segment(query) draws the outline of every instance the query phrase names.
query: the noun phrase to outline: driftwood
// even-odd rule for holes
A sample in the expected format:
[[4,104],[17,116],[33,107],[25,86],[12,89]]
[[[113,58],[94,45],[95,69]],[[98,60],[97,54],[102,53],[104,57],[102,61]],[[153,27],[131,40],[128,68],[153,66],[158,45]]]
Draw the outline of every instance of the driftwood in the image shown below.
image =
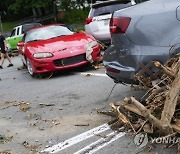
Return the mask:
[[154,62],[155,66],[162,69],[164,73],[174,79],[175,78],[175,74],[174,70],[166,66],[164,66],[159,62],[155,62],[155,64]]

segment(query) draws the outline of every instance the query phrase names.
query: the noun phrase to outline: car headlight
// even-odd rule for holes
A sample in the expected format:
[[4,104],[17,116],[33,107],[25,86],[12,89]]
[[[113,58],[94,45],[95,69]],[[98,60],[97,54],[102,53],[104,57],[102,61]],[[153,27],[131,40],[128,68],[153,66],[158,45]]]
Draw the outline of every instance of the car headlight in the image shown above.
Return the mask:
[[93,63],[93,58],[92,58],[91,54],[93,51],[93,47],[97,45],[98,45],[97,41],[93,41],[91,42],[90,42],[85,45],[86,51],[86,59],[91,63]]
[[53,57],[53,54],[48,52],[43,52],[45,53],[36,53],[32,56],[35,56],[33,57],[39,59],[44,58],[48,58]]

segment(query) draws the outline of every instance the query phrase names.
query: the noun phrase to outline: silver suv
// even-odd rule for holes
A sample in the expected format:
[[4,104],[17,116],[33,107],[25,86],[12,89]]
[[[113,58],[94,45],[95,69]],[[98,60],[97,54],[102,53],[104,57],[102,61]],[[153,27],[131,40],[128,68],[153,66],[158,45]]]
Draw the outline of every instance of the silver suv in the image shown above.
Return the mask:
[[100,1],[93,4],[90,10],[88,17],[85,21],[85,32],[93,36],[98,40],[104,42],[102,43],[110,44],[110,37],[109,24],[111,16],[114,11],[118,10],[131,6],[135,4],[134,0],[122,0],[124,1],[116,0],[112,0],[110,1]]
[[133,83],[135,80],[134,76],[137,72],[141,71],[147,76],[154,78],[156,74],[156,70],[151,67],[151,61],[159,61],[163,63],[171,56],[175,54],[180,52],[180,0],[149,0],[149,1],[132,6],[132,7],[117,11],[113,13],[110,23],[110,27],[111,35],[112,42],[108,49],[104,53],[104,60],[103,62],[106,68],[106,72],[114,81],[118,82]]

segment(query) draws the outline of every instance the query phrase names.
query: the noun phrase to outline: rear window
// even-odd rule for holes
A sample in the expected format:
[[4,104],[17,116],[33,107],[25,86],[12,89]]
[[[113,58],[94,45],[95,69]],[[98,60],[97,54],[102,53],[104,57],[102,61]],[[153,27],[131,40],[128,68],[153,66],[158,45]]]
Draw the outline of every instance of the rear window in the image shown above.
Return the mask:
[[24,33],[30,29],[36,27],[41,26],[41,24],[39,23],[33,23],[35,24],[31,24],[23,25],[22,28],[23,33]]
[[128,7],[132,5],[131,2],[129,2],[125,4],[118,4],[104,5],[94,5],[91,10],[89,16],[90,17],[94,17],[102,15],[111,14],[115,11],[122,9],[126,7]]

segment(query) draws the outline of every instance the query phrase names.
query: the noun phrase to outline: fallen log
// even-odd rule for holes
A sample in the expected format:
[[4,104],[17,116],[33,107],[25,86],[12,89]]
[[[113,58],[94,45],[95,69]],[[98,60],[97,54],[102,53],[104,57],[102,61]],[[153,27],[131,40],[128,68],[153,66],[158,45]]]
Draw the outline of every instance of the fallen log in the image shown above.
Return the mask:
[[170,132],[173,131],[168,129],[170,125],[171,121],[175,111],[177,103],[179,98],[180,92],[180,70],[179,70],[174,81],[173,82],[170,90],[169,91],[168,95],[166,97],[165,104],[164,102],[164,107],[161,118],[162,124],[165,125],[163,126],[169,130],[166,131]]

